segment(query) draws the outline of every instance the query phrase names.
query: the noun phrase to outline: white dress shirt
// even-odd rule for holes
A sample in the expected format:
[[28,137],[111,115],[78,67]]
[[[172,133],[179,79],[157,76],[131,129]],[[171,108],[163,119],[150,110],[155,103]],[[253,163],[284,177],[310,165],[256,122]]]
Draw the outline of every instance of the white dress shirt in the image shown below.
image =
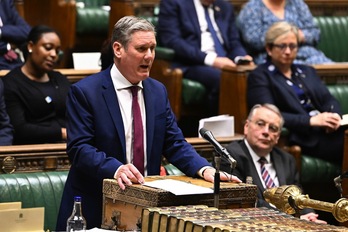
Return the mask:
[[[114,64],[111,69],[110,73],[115,90],[117,97],[122,117],[124,127],[126,143],[126,151],[127,163],[133,163],[133,153],[132,149],[133,133],[133,127],[132,104],[132,95],[131,91],[128,87],[134,86],[122,75]],[[145,177],[147,174],[147,168],[146,170],[147,165],[146,138],[146,113],[144,100],[143,93],[143,89],[142,82],[139,82],[138,87],[139,85],[138,96],[138,100],[141,112],[144,131],[144,157],[145,165],[144,163],[145,171]]]
[[[200,25],[201,33],[201,51],[202,51],[208,54],[205,58],[204,63],[209,66],[212,66],[217,55],[215,51],[215,48],[213,39],[211,34],[208,30],[208,25],[205,17],[204,8],[200,0],[194,0],[194,3],[197,14],[198,20]],[[211,4],[208,8],[209,15],[212,22],[214,28],[221,43],[222,44],[224,44],[221,34],[221,33],[215,21],[213,8]]]
[[[254,166],[255,166],[260,179],[262,183],[264,188],[266,188],[266,186],[263,180],[261,173],[261,165],[259,162],[260,156],[257,155],[250,146],[246,139],[244,139],[244,141],[250,153],[253,160]],[[276,171],[273,164],[272,163],[270,158],[270,154],[267,154],[265,157],[268,163],[265,164],[265,167],[270,175],[271,179],[272,178],[275,185],[275,186],[279,186],[279,181],[277,176]]]

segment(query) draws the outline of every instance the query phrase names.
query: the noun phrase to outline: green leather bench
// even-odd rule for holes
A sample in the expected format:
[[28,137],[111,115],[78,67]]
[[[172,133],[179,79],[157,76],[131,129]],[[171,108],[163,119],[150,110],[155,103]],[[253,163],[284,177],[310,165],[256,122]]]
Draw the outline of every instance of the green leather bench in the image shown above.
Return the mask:
[[109,19],[109,10],[108,8],[109,4],[109,0],[76,0],[77,5],[76,12],[77,10],[76,20],[76,31],[77,35],[83,35],[88,34],[97,35],[101,35],[106,37],[108,33]]
[[315,23],[319,26],[321,32],[320,41],[317,47],[326,54],[331,59],[336,62],[348,62],[348,45],[347,41],[348,35],[348,16],[314,16]]
[[58,171],[56,172],[41,172],[29,173],[7,174],[0,174],[0,203],[5,202],[14,202],[21,201],[23,208],[40,207],[45,207],[44,230],[54,231],[56,226],[56,222],[61,200],[62,195],[66,179],[67,179],[68,171]]

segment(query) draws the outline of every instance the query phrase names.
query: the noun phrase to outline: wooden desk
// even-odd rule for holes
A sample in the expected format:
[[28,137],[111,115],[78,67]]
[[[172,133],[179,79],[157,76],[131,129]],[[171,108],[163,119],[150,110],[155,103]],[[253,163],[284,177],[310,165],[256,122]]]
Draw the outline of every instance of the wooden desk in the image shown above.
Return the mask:
[[67,69],[56,69],[56,71],[58,71],[62,73],[62,74],[66,76],[71,83],[74,83],[82,79],[87,76],[100,72],[100,70],[98,69],[85,70]]
[[[87,76],[100,72],[100,70],[98,69],[85,70],[67,69],[55,69],[55,70],[60,72],[67,77],[70,82],[73,83],[74,83],[82,79]],[[10,70],[0,70],[0,77],[2,77],[6,75],[9,71]]]
[[[69,170],[70,166],[70,162],[66,153],[66,143],[56,143],[52,144],[44,144],[22,145],[0,146],[0,173],[29,172],[56,170]],[[207,141],[201,138],[187,138],[187,141],[192,144],[199,154],[211,161],[213,158],[212,154],[215,148]],[[216,138],[223,146],[234,140],[243,139],[243,135],[237,135],[232,137]]]
[[1,168],[0,173],[27,172],[47,171],[54,170],[69,170],[70,166],[69,160],[66,154],[66,143],[56,143],[54,144],[45,144],[23,145],[0,146],[0,162]]

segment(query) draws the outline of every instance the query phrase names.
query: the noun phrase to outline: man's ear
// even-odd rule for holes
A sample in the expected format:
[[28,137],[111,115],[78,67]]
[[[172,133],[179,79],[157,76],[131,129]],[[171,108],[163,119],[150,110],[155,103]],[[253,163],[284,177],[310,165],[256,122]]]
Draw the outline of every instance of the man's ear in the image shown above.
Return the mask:
[[122,50],[123,46],[118,42],[114,42],[113,45],[113,50],[114,56],[117,56],[115,57],[120,58],[122,53]]

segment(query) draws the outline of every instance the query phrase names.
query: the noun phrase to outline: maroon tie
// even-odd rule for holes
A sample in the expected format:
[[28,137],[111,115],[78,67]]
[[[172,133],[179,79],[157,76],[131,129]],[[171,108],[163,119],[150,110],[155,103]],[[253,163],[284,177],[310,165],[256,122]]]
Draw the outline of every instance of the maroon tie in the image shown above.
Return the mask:
[[144,175],[144,146],[143,127],[141,113],[137,95],[138,95],[138,86],[133,86],[131,87],[132,97],[132,102],[133,124],[133,163],[136,168]]

